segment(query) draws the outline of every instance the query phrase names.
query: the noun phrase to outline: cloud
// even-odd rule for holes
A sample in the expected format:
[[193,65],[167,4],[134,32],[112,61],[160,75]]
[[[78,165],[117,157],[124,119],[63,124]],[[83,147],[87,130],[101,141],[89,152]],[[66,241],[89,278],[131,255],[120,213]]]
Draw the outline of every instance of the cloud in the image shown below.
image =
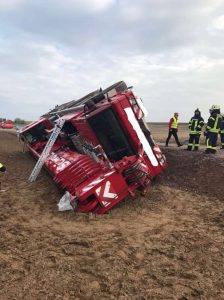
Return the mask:
[[196,107],[201,107],[207,118],[208,108],[214,103],[221,104],[221,98],[224,93],[224,88],[222,82],[224,71],[223,53],[224,49],[223,28],[223,17],[220,13],[224,7],[223,1],[217,0],[180,1],[176,0],[142,0],[138,1],[122,0],[85,0],[43,1],[11,0],[0,3],[0,94],[2,113],[12,118],[19,117],[30,119],[35,119],[56,105],[72,99],[76,99],[101,86],[105,87],[123,79],[130,85],[134,85],[134,91],[142,97],[149,112],[149,118],[153,121],[166,121],[175,110],[180,111],[182,120],[187,122]]
[[[100,12],[106,10],[104,9],[108,9],[111,5],[115,3],[115,1],[113,0],[103,0],[105,1],[97,0],[72,0],[74,7],[78,7],[80,10],[85,12],[88,11]],[[66,5],[70,4],[67,1]]]
[[224,30],[224,15],[221,15],[215,19],[213,23],[214,28],[220,30]]
[[0,11],[7,11],[14,10],[19,7],[19,6],[25,2],[25,0],[1,0],[0,3]]

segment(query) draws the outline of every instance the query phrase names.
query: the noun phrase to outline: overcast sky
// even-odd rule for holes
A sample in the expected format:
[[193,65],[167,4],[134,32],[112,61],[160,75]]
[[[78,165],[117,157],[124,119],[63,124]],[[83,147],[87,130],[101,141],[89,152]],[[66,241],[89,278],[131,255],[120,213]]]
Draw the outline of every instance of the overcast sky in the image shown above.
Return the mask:
[[180,121],[188,121],[196,107],[201,108],[204,118],[208,118],[208,110],[212,104],[218,104],[224,108],[224,0],[88,0],[0,0],[0,117],[13,118],[19,117],[29,120],[34,120],[57,104],[61,104],[70,100],[78,98],[100,87],[104,88],[118,81],[123,80],[129,85],[133,85],[135,94],[141,97],[148,111],[147,121],[167,121],[175,110],[180,113]]

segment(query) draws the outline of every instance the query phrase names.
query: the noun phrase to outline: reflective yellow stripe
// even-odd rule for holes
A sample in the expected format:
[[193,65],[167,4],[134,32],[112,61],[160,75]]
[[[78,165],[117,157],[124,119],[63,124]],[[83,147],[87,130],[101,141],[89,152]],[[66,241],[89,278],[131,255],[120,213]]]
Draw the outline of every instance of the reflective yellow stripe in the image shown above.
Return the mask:
[[209,127],[211,128],[208,127],[210,132],[217,133],[221,130],[218,128],[217,127],[219,118],[217,115],[216,119],[213,118],[211,117],[214,121],[215,119],[215,121],[213,128]]
[[198,120],[195,122],[194,130],[195,132],[198,124]]
[[206,142],[206,145],[208,149],[210,148],[209,143],[209,137]]
[[190,131],[190,134],[196,134],[194,135],[198,134],[201,134],[201,131]]
[[214,129],[217,129],[217,126],[219,118],[217,115],[214,126]]

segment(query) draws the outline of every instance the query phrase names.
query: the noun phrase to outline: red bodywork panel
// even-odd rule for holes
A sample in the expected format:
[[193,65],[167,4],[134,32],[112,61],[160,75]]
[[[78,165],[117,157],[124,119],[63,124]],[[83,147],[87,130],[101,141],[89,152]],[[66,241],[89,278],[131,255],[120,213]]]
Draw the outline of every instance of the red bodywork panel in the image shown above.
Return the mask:
[[[38,160],[49,138],[47,132],[55,126],[55,121],[59,116],[66,120],[63,127],[46,160],[45,165],[55,181],[61,188],[70,193],[79,211],[84,212],[104,213],[128,195],[134,196],[134,191],[138,190],[144,193],[151,184],[153,179],[167,167],[166,160],[158,145],[156,145],[144,120],[143,104],[136,98],[131,90],[125,87],[123,81],[105,90],[92,93],[76,102],[72,101],[54,109],[39,120],[28,125],[19,132],[30,151]],[[122,85],[123,89],[117,89]]]

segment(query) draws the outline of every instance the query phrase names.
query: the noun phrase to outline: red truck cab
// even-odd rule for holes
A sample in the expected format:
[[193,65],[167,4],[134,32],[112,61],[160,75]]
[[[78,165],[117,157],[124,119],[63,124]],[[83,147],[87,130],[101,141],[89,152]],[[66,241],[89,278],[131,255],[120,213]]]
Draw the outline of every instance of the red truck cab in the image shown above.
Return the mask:
[[100,89],[76,101],[72,101],[56,107],[47,114],[43,115],[39,120],[24,127],[20,132],[21,137],[27,145],[30,152],[38,159],[45,148],[51,132],[55,127],[59,118],[63,118],[65,122],[44,164],[57,184],[66,191],[70,193],[72,201],[81,212],[92,212],[101,214],[105,212],[128,195],[134,195],[134,190],[139,190],[144,194],[156,176],[166,169],[167,165],[166,160],[159,147],[155,143],[144,119],[145,110],[142,101],[134,95],[131,88],[127,88],[126,84],[121,81],[104,90]]

